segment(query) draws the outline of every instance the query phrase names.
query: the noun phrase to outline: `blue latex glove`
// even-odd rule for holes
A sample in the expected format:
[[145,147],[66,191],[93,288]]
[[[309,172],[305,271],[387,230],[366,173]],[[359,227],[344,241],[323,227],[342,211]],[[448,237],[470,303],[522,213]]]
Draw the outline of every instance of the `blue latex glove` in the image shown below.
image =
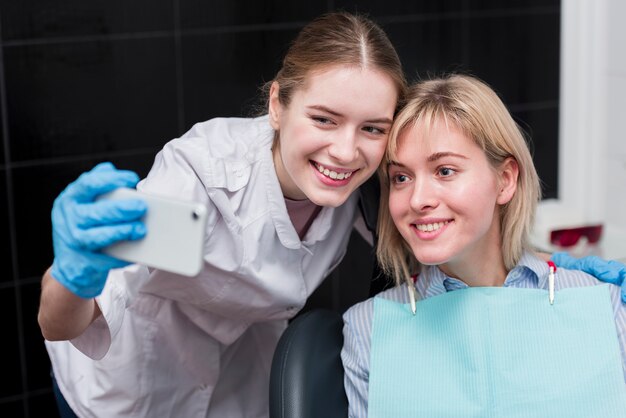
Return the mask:
[[552,254],[551,259],[557,266],[574,270],[581,270],[593,276],[602,281],[622,286],[621,287],[622,302],[626,303],[626,270],[626,266],[619,262],[612,260],[605,260],[596,256],[589,256],[581,258],[575,258],[564,252],[559,252]]
[[133,240],[142,238],[146,232],[145,226],[140,220],[147,210],[147,205],[142,200],[120,200],[95,202],[96,197],[119,187],[134,187],[139,180],[138,175],[130,171],[117,170],[111,163],[101,163],[90,171],[82,174],[77,180],[70,184],[66,188],[55,200],[52,211],[53,243],[55,257],[51,271],[52,276],[73,293],[84,298],[93,298],[101,293],[110,269],[124,267],[128,263],[101,253],[101,249],[121,240]]

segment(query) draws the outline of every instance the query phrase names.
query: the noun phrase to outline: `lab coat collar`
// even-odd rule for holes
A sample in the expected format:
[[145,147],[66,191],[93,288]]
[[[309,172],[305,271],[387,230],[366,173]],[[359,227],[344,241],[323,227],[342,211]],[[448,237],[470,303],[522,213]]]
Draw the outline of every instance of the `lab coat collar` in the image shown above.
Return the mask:
[[[267,181],[266,187],[270,213],[280,241],[286,247],[292,249],[298,249],[302,247],[303,243],[300,239],[289,217],[284,198],[276,172],[270,146],[264,159],[263,170],[266,170],[265,177]],[[305,237],[304,244],[311,244],[326,238],[330,232],[332,224],[332,220],[335,208],[327,207],[323,207],[311,226]]]

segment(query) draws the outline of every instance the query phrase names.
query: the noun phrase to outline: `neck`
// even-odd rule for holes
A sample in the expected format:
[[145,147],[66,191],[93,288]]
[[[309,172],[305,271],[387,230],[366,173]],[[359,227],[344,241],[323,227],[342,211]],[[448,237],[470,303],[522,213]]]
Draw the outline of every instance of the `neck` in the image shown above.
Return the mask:
[[454,263],[447,263],[439,266],[442,271],[448,276],[458,279],[462,281],[471,287],[501,287],[504,283],[508,272],[501,257],[483,263],[475,262],[468,265],[458,265]]
[[308,198],[297,186],[285,168],[280,151],[280,144],[278,144],[272,148],[274,167],[275,165],[275,171],[284,197],[293,200],[304,200]]

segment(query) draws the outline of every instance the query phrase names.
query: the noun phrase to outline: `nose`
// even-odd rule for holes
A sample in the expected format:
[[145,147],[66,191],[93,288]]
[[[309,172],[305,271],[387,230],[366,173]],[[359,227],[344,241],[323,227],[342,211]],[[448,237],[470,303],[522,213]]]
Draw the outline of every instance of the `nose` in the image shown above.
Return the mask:
[[436,208],[439,204],[439,200],[437,194],[437,188],[431,179],[421,176],[417,176],[414,180],[414,184],[409,203],[412,210],[416,212],[426,212]]
[[330,146],[328,148],[328,152],[331,158],[332,158],[337,162],[343,164],[351,163],[356,160],[358,156],[358,135],[351,129],[344,129],[332,138]]

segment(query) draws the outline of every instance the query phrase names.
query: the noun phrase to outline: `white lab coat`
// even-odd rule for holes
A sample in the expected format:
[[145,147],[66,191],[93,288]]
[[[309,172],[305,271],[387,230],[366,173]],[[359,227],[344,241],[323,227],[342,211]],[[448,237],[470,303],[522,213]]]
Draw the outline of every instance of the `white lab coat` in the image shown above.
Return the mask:
[[187,134],[168,143],[158,155],[148,177],[139,184],[139,190],[203,202],[209,207],[204,268],[197,277],[189,278],[136,265],[111,272],[102,295],[96,298],[104,314],[73,342],[46,342],[60,390],[74,411],[83,417],[264,417],[268,415],[269,373],[273,351],[287,321],[300,310],[309,296],[344,255],[356,212],[356,193],[340,208],[323,208],[302,242],[290,221],[272,161],[271,148],[273,133],[266,117],[254,119],[216,119],[195,125]]

